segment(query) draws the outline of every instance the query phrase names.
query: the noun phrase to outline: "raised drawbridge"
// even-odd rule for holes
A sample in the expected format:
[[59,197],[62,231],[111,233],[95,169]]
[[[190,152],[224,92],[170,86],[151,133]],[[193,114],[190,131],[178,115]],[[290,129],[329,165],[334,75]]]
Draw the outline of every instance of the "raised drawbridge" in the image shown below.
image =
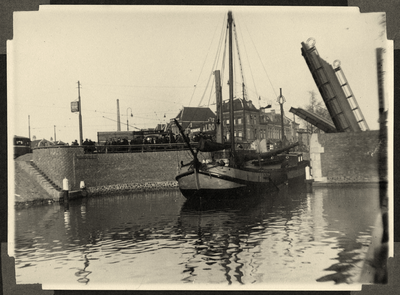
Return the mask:
[[[364,131],[369,130],[368,126],[343,71],[340,66],[340,62],[336,60],[334,63],[334,67],[320,57],[315,46],[315,39],[309,38],[306,43],[302,42],[301,52],[307,64],[327,108],[337,132],[345,132]],[[301,117],[318,128],[322,128],[325,132],[335,132],[333,126],[329,126],[318,117],[302,109],[296,109],[292,108],[291,112]]]

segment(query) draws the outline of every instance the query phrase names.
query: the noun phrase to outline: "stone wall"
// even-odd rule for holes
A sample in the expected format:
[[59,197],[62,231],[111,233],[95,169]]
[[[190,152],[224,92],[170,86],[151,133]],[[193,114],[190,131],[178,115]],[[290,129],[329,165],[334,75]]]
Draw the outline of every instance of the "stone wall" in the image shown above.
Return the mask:
[[34,149],[32,159],[38,168],[43,172],[57,185],[63,189],[63,179],[67,178],[69,181],[70,190],[77,186],[74,183],[75,176],[74,165],[74,158],[78,155],[84,155],[83,147],[65,146],[58,147],[47,147]]
[[347,183],[370,182],[379,182],[379,151],[382,146],[379,139],[379,131],[365,131],[363,132],[346,132],[318,134],[313,134],[310,141],[310,157],[313,177],[316,183]]
[[[152,182],[168,182],[175,181],[175,177],[179,172],[180,162],[187,163],[191,161],[191,157],[190,152],[185,150],[177,151],[134,153],[84,154],[82,147],[68,147],[35,149],[33,152],[33,161],[42,171],[58,185],[62,188],[62,182],[65,177],[69,180],[69,190],[79,190],[81,181],[84,181],[86,187],[90,188],[123,184],[138,184]],[[206,154],[199,154],[199,159],[201,160],[209,156]]]
[[172,151],[168,152],[127,153],[101,154],[86,154],[82,156],[77,155],[75,162],[76,181],[85,181],[86,187],[92,187],[108,185],[134,183],[141,183],[159,181],[173,181],[179,170],[179,164],[182,159],[185,163],[190,161],[187,151]]

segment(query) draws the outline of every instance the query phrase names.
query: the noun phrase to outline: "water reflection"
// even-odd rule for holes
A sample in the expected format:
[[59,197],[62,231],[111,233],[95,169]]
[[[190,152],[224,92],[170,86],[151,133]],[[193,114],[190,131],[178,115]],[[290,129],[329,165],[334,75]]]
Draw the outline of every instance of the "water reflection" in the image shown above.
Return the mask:
[[318,282],[333,281],[337,284],[351,281],[358,278],[364,257],[370,242],[370,235],[372,226],[376,219],[379,206],[379,195],[378,186],[361,189],[359,185],[348,185],[345,190],[338,187],[325,188],[321,188],[314,193],[316,197],[320,196],[324,201],[324,212],[323,216],[326,221],[326,226],[325,231],[330,237],[334,237],[336,241],[334,248],[340,250],[334,259],[335,263],[323,270],[335,272],[317,279]]
[[[292,190],[286,186],[278,192],[255,197],[245,200],[205,202],[197,201],[186,201],[182,208],[180,216],[180,226],[184,235],[192,235],[196,240],[185,267],[188,276],[183,279],[187,282],[194,282],[203,270],[212,271],[211,265],[218,265],[222,271],[226,281],[231,285],[234,281],[242,285],[249,279],[244,276],[248,273],[254,277],[251,282],[257,281],[258,270],[262,263],[263,242],[267,239],[274,240],[274,236],[279,232],[283,233],[279,248],[286,244],[283,249],[286,255],[290,257],[291,242],[289,235],[288,223],[306,203],[307,198],[304,187],[299,186]],[[196,268],[202,269],[197,272]]]
[[87,257],[87,255],[84,255],[85,262],[84,263],[84,267],[83,269],[79,269],[75,274],[75,276],[79,277],[78,282],[87,284],[89,282],[88,275],[89,275],[93,272],[89,271],[86,271],[86,269],[89,265],[89,260]]
[[228,285],[267,284],[287,282],[320,284],[349,283],[356,281],[360,271],[360,266],[370,241],[370,233],[378,207],[378,189],[357,187],[333,188],[315,188],[313,193],[307,193],[303,186],[290,187],[285,186],[280,191],[244,200],[209,202],[186,201],[178,191],[174,190],[89,198],[70,202],[64,207],[55,205],[24,209],[16,212],[16,237],[15,242],[17,283],[38,283],[49,282],[63,286],[66,282],[96,286],[105,283],[122,283],[134,287],[138,284],[150,286],[154,284],[224,284]]

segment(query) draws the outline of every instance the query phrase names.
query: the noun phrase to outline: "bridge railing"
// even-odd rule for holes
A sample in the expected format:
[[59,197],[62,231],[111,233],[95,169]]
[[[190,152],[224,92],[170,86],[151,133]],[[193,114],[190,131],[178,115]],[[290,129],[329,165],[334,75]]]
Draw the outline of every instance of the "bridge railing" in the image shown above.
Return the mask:
[[[183,150],[187,150],[188,148],[185,143],[167,143],[165,144],[147,144],[113,145],[104,145],[88,146],[84,146],[85,152],[92,153],[126,153],[151,152],[170,151]],[[193,148],[197,146],[196,143],[192,143]]]
[[[94,153],[98,154],[111,153],[135,153],[154,152],[169,151],[184,150],[188,150],[187,144],[183,143],[167,143],[163,144],[140,144],[118,145],[101,145],[97,144],[93,145],[55,145],[36,147],[32,149],[67,148],[84,148],[84,153]],[[192,147],[195,148],[197,147],[198,143],[191,143]]]

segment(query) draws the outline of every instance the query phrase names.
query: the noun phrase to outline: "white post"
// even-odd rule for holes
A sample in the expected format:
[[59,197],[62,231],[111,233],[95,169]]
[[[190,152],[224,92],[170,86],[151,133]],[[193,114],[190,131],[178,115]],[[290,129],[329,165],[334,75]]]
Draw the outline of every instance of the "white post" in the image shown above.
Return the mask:
[[63,196],[63,200],[64,202],[68,202],[69,196],[69,183],[67,178],[65,177],[63,180],[63,192],[62,190]]
[[64,191],[68,191],[69,189],[69,183],[67,178],[64,178],[63,181],[63,189]]

